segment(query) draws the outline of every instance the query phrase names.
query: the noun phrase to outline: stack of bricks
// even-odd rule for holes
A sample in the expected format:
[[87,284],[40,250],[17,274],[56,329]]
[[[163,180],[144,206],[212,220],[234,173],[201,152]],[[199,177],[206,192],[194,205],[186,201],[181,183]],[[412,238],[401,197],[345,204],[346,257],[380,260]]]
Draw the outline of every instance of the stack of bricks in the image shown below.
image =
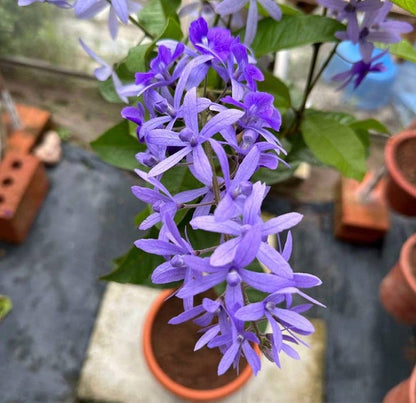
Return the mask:
[[39,137],[47,128],[50,123],[50,113],[36,108],[17,104],[16,108],[22,124],[22,128],[18,130],[13,130],[10,117],[5,113],[1,118],[7,134],[6,149],[0,164],[0,240],[16,243],[21,243],[25,239],[49,188],[49,183],[43,163],[39,159],[32,155],[31,152]]

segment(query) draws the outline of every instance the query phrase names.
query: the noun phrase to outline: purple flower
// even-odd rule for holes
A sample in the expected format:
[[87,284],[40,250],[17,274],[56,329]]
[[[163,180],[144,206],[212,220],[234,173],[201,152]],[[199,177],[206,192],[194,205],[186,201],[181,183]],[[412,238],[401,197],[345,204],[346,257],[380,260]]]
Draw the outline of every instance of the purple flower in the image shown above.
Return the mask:
[[117,18],[124,24],[128,23],[130,13],[137,13],[142,6],[131,0],[112,0],[110,3],[106,0],[77,0],[74,7],[76,17],[83,19],[90,19],[99,13],[107,7],[110,7],[108,24],[109,30],[113,39],[117,38],[118,30],[118,23]]
[[[249,63],[249,60],[246,46],[239,43],[234,43],[231,47],[232,57],[229,57],[228,64],[228,74],[231,80],[232,90],[232,96],[236,101],[240,101],[244,97],[245,89],[243,82],[245,81],[248,88],[252,91],[256,91],[256,81],[263,81],[264,77],[260,69],[259,69],[253,64]],[[236,68],[234,71],[234,66],[236,63]]]
[[220,132],[223,128],[232,125],[244,114],[240,111],[234,110],[227,110],[219,113],[210,119],[203,128],[199,132],[198,123],[198,119],[196,89],[194,88],[187,92],[184,99],[183,110],[185,127],[179,134],[173,131],[161,129],[152,130],[146,137],[146,141],[151,144],[167,146],[181,147],[181,149],[158,164],[149,172],[150,176],[155,176],[161,174],[175,165],[186,156],[188,162],[193,164],[193,167],[200,177],[207,178],[207,173],[210,169],[210,165],[202,145],[206,141],[215,134]]
[[245,198],[251,194],[253,185],[249,180],[257,169],[259,164],[260,154],[256,146],[251,149],[237,170],[233,179],[230,176],[228,160],[226,155],[221,145],[214,141],[211,142],[212,146],[217,155],[224,177],[225,191],[221,194],[221,199],[214,213],[216,220],[221,221],[227,220],[242,214]]
[[[275,168],[279,161],[279,153],[285,151],[271,131],[280,129],[281,118],[270,94],[258,92],[256,82],[264,78],[247,49],[224,28],[210,28],[202,18],[191,24],[190,38],[195,50],[171,40],[159,41],[159,53],[151,63],[151,71],[136,74],[136,84],[124,86],[125,94],[143,95],[143,101],[136,107],[129,106],[123,109],[122,116],[137,125],[138,140],[147,146],[146,150],[137,154],[139,162],[151,168],[149,172],[136,171],[149,187],[133,186],[133,193],[141,200],[151,205],[153,212],[141,223],[140,228],[147,229],[161,221],[158,239],[142,239],[135,242],[136,246],[147,252],[162,256],[167,260],[154,270],[152,280],[157,284],[183,281],[175,296],[184,300],[184,312],[171,319],[169,323],[175,324],[191,319],[201,327],[201,336],[194,348],[218,348],[223,355],[217,373],[222,374],[232,366],[238,370],[240,359],[244,355],[255,374],[260,368],[260,360],[252,346],[259,343],[265,354],[279,365],[279,355],[282,351],[294,358],[299,358],[291,343],[303,343],[296,334],[309,334],[313,330],[309,322],[301,316],[311,305],[292,306],[295,293],[314,303],[320,304],[299,290],[320,285],[320,280],[308,274],[294,273],[288,262],[292,247],[292,238],[289,231],[284,247],[280,246],[280,234],[296,225],[302,216],[296,213],[285,214],[264,222],[261,217],[261,206],[269,188],[260,182],[252,183],[252,176],[260,166]],[[186,226],[182,235],[175,223],[176,213],[182,209],[195,209],[190,223],[193,229],[219,233],[219,245],[205,245],[195,250],[188,238]],[[164,186],[165,172],[178,164],[186,168],[204,186],[174,194]],[[223,81],[225,92],[231,87],[233,96],[214,101],[197,95],[210,69],[214,70]],[[221,284],[225,285],[224,293],[214,300],[204,298],[202,304],[194,307],[193,300],[195,296]],[[253,333],[257,320],[269,320],[274,334]],[[267,294],[262,302],[250,304],[246,288]],[[101,66],[97,74],[107,78],[113,74],[110,66],[98,59]],[[267,240],[269,234],[278,234],[279,251],[268,245]],[[256,259],[271,271],[260,272],[250,266]],[[244,4],[250,1],[251,12],[258,7],[255,1],[245,0]],[[240,3],[227,0],[220,4]]]
[[[322,304],[300,291],[294,287],[288,287],[277,291],[266,297],[263,301],[249,304],[241,308],[235,313],[235,317],[242,321],[257,321],[266,318],[270,324],[272,329],[272,351],[273,360],[279,365],[278,355],[283,348],[291,357],[297,359],[297,354],[291,355],[291,349],[286,349],[283,342],[284,338],[283,330],[286,330],[293,334],[293,332],[305,335],[313,333],[314,329],[313,324],[299,314],[310,308],[310,304],[293,307],[280,308],[276,306],[286,300],[286,294],[296,293],[316,304],[322,306]],[[300,287],[302,287],[302,283],[308,287],[313,287],[321,284],[321,282],[317,277],[306,274],[294,274],[299,276],[297,282],[296,277],[293,281],[294,285],[298,282]]]
[[138,125],[136,130],[139,141],[140,140],[139,136],[139,132],[142,125],[144,121],[144,117],[145,113],[144,109],[141,103],[138,103],[136,108],[132,106],[129,106],[122,109],[121,114],[122,117]]
[[79,40],[80,44],[88,55],[101,65],[101,67],[99,67],[94,70],[94,74],[99,81],[106,81],[111,75],[114,86],[116,92],[120,98],[123,102],[128,103],[128,99],[124,93],[126,88],[121,81],[114,70],[112,66],[111,66],[102,59],[94,52],[80,39]]
[[159,46],[157,57],[152,60],[150,64],[150,71],[143,73],[136,73],[136,78],[135,83],[141,88],[137,95],[139,95],[151,88],[158,87],[168,86],[177,79],[181,72],[181,68],[176,68],[172,75],[170,71],[173,64],[184,52],[184,45],[178,42],[174,51],[172,51],[164,45]]
[[[224,97],[222,101],[244,109],[245,113],[239,122],[240,126],[244,128],[256,130],[265,127],[270,127],[277,131],[280,129],[281,121],[281,117],[279,112],[274,106],[274,97],[268,93],[260,92],[250,92],[245,95],[243,102],[239,102],[228,96]],[[275,139],[272,141],[275,143]]]
[[218,375],[223,375],[233,364],[237,368],[242,351],[246,359],[252,369],[254,374],[257,374],[261,367],[261,361],[251,345],[251,343],[259,344],[259,340],[255,334],[251,332],[247,332],[242,329],[240,332],[234,331],[233,333],[232,342],[229,348],[224,353],[218,367]]
[[249,7],[244,42],[248,47],[252,42],[256,34],[257,28],[258,12],[257,5],[257,1],[262,5],[273,19],[277,20],[281,20],[281,11],[278,5],[272,0],[224,0],[216,6],[216,12],[221,15],[226,15],[233,14],[239,11],[249,2]]
[[206,22],[203,18],[200,18],[190,24],[189,33],[189,38],[195,48],[203,54],[207,54],[212,55],[219,60],[224,61],[230,53],[230,47],[234,40],[230,33],[230,31],[224,28],[219,27],[209,28]]
[[383,52],[373,57],[367,64],[363,59],[353,64],[350,70],[340,73],[332,77],[332,80],[337,81],[343,82],[339,89],[346,87],[350,82],[354,81],[354,90],[358,87],[367,75],[372,72],[381,72],[385,71],[385,66],[381,63],[377,63],[373,64],[375,61],[385,55],[388,51],[388,49]]
[[18,0],[18,6],[27,6],[33,4],[34,2],[47,3],[52,4],[60,8],[69,9],[73,7],[74,5],[67,1],[63,0]]
[[214,216],[196,217],[190,223],[194,229],[201,229],[212,232],[217,232],[234,236],[235,237],[221,244],[212,255],[209,262],[214,266],[223,266],[232,262],[236,256],[244,262],[244,265],[248,265],[256,258],[274,273],[285,278],[293,278],[293,273],[289,265],[278,252],[267,243],[267,235],[274,234],[289,229],[298,224],[302,217],[300,214],[296,213],[285,214],[270,220],[264,223],[260,216],[260,208],[263,200],[266,194],[266,186],[257,181],[253,186],[252,192],[246,199],[243,208],[242,222],[228,220],[221,222],[217,221]]
[[374,46],[373,42],[398,43],[401,39],[399,34],[409,32],[413,29],[409,23],[394,21],[384,21],[392,6],[391,2],[387,0],[380,7],[378,3],[373,0],[372,7],[368,7],[361,25],[355,22],[347,27],[347,31],[337,32],[336,37],[341,40],[349,40],[360,45],[360,52],[364,62],[369,63]]
[[154,212],[145,219],[140,225],[140,230],[145,230],[150,228],[161,221],[162,217],[168,216],[173,217],[182,204],[191,201],[204,194],[206,188],[184,191],[173,196],[172,196],[166,187],[155,178],[151,177],[146,173],[136,169],[136,173],[144,180],[155,187],[155,189],[137,186],[132,186],[132,192],[138,199],[150,204],[151,204]]
[[348,3],[343,0],[318,0],[319,4],[329,9],[335,13],[338,20],[342,21],[347,19],[347,35],[349,39],[355,43],[359,40],[359,27],[358,23],[357,12],[371,12],[380,9],[383,4],[380,0],[363,0],[365,1],[350,0]]

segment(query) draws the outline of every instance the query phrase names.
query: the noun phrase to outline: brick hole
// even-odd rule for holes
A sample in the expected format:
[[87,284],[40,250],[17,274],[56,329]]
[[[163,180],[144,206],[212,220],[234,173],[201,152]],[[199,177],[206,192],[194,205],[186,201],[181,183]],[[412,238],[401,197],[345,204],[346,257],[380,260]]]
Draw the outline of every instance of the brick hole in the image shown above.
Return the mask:
[[22,161],[18,160],[14,160],[11,165],[12,169],[20,169],[22,166]]
[[4,203],[5,199],[3,195],[0,195],[0,204]]
[[9,177],[7,177],[2,180],[2,185],[3,187],[7,187],[13,184],[14,181],[13,178]]

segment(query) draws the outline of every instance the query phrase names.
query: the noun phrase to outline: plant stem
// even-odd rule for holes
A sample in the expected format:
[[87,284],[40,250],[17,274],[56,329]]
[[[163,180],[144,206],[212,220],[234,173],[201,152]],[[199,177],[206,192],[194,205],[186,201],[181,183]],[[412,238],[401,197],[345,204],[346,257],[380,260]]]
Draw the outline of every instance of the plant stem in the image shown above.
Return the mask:
[[213,157],[213,151],[210,143],[208,141],[204,143],[204,147],[207,154],[212,172],[212,176],[213,176],[212,181],[213,193],[214,191],[215,204],[218,205],[220,201],[220,191],[218,182],[216,174],[214,162]]
[[144,32],[143,33],[151,39],[154,40],[155,38],[155,36],[148,31],[139,21],[139,20],[134,19],[133,17],[129,16],[129,20],[140,29]]
[[[243,296],[245,305],[251,304],[250,303],[250,301],[246,293],[246,291],[247,285],[243,284],[242,289]],[[259,329],[257,324],[256,321],[251,321],[251,325],[252,325],[258,338],[261,339],[262,334]]]
[[305,91],[301,106],[297,112],[296,110],[297,117],[294,126],[288,129],[285,134],[290,135],[296,133],[300,126],[302,122],[303,117],[308,99],[313,89],[319,80],[323,72],[330,62],[335,54],[338,44],[335,45],[324,62],[319,70],[313,78],[313,76],[316,66],[319,50],[322,43],[315,43],[314,46],[314,51],[308,75],[307,83],[305,87]]
[[311,85],[313,80],[313,77],[317,62],[319,51],[323,43],[314,43],[313,46],[313,53],[309,70],[306,84],[303,99],[300,107],[297,113],[298,115],[298,123],[295,127],[298,128],[303,117],[309,95],[312,89]]
[[214,204],[213,202],[206,202],[204,203],[186,204],[181,205],[181,208],[187,208],[185,209],[195,208],[205,206],[215,205]]
[[203,249],[201,249],[194,252],[198,253],[196,254],[199,255],[211,252],[215,250],[218,246],[218,245],[210,247]]
[[337,43],[333,48],[325,61],[322,65],[320,69],[313,80],[312,81],[310,85],[309,94],[307,95],[309,95],[314,87],[317,83],[326,67],[327,67],[332,58],[335,55],[338,45]]

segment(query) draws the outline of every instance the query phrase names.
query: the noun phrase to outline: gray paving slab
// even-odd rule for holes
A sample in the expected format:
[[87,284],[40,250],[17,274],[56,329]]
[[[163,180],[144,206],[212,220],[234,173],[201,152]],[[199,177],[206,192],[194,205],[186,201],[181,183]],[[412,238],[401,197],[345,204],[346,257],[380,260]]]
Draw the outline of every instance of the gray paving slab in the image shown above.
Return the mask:
[[74,393],[98,306],[104,289],[104,284],[98,281],[99,276],[109,272],[111,260],[125,252],[138,234],[133,222],[133,217],[143,206],[130,193],[130,186],[137,181],[133,176],[102,163],[92,154],[67,145],[64,149],[64,160],[56,167],[48,171],[51,182],[51,189],[25,243],[19,246],[0,244],[0,291],[11,297],[15,308],[0,325],[0,402],[71,402],[74,398]]

